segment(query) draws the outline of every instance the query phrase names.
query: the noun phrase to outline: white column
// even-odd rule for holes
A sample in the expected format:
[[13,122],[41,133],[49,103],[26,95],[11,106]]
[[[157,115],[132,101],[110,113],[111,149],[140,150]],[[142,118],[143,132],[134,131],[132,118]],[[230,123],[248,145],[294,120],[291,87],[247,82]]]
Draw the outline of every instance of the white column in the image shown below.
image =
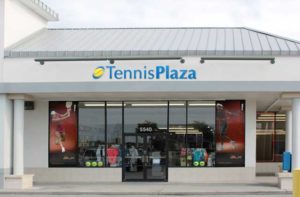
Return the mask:
[[12,137],[12,103],[11,101],[6,94],[0,94],[0,189],[3,188],[4,184],[4,177],[11,174],[12,160],[12,147],[11,149],[12,143],[11,145]]
[[292,153],[292,111],[290,110],[286,112],[286,130],[285,147],[285,151],[288,152]]
[[245,167],[250,167],[254,169],[254,175],[255,177],[256,157],[256,100],[247,99],[246,102],[245,121],[246,119],[245,132]]
[[4,126],[5,118],[5,112],[4,108],[5,106],[4,101],[5,95],[0,94],[0,189],[3,189],[4,185],[4,175],[5,177],[4,159],[5,152],[4,143],[5,141],[4,136],[5,130]]
[[13,174],[16,175],[23,175],[24,173],[24,100],[20,99],[16,99],[15,101],[14,99],[14,135],[13,148],[14,146],[13,155],[14,153],[13,162]]
[[3,78],[3,68],[4,58],[3,60],[4,56],[4,8],[5,8],[4,4],[4,0],[0,0],[0,83],[2,82]]
[[[0,94],[0,188],[1,190],[4,186],[5,166],[4,161],[5,163],[5,125],[4,127],[5,119],[5,103],[6,95],[4,94]],[[4,53],[4,5],[4,0],[0,0],[0,85],[2,82],[3,75]]]
[[292,149],[293,153],[292,162],[292,166],[293,170],[299,168],[300,168],[300,98],[295,98],[293,99],[292,116],[292,130],[293,128],[292,137]]

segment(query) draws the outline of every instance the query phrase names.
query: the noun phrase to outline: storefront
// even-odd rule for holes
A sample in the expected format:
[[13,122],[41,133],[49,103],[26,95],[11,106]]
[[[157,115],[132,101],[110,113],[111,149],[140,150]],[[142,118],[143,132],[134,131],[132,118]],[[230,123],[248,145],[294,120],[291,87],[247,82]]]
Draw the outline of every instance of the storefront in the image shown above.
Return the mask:
[[168,167],[193,167],[197,168],[212,167],[245,167],[245,123],[244,116],[245,102],[236,100],[231,101],[147,101],[113,102],[50,102],[49,109],[50,124],[49,143],[49,167],[79,167],[94,168],[117,167],[122,168],[122,181],[168,181]]
[[[298,101],[300,89],[299,68],[300,42],[247,28],[119,28],[97,29],[45,29],[42,24],[38,32],[32,27],[32,32],[26,35],[17,35],[23,38],[22,42],[13,41],[11,25],[6,28],[6,41],[0,68],[0,134],[4,140],[0,147],[2,177],[14,175],[34,174],[34,181],[40,183],[79,182],[164,181],[179,183],[242,182],[251,182],[255,179],[257,170],[256,155],[263,159],[272,154],[275,155],[274,151],[264,151],[273,148],[263,141],[265,122],[264,115],[258,114],[298,112]],[[50,20],[58,19],[48,10],[39,10],[47,13],[38,19],[44,21],[44,26]],[[292,144],[291,133],[287,128],[286,133],[287,150]],[[293,142],[293,150],[298,150],[298,144]],[[283,150],[278,148],[276,155],[280,155]],[[298,165],[296,156],[293,166]],[[266,163],[264,168],[269,168],[270,164]],[[20,14],[20,21],[25,17]],[[287,116],[287,123],[292,119]],[[297,120],[290,124],[297,125]]]

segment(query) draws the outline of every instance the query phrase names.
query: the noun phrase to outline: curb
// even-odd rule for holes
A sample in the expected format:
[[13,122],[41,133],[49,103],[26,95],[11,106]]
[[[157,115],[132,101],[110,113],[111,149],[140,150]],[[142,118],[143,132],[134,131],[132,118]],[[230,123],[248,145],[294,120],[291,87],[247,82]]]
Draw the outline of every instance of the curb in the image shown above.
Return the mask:
[[163,195],[170,196],[188,196],[186,195],[193,196],[199,196],[220,195],[234,195],[238,196],[245,195],[256,195],[254,196],[261,195],[287,195],[292,194],[292,192],[284,191],[269,191],[263,192],[265,191],[259,192],[256,191],[252,192],[200,192],[50,192],[52,191],[46,192],[40,192],[12,191],[2,191],[4,192],[0,192],[0,196],[4,194],[9,195],[34,195],[32,196],[41,195],[62,195],[60,196],[69,195],[77,196],[86,195],[103,195],[108,196],[119,195],[130,196],[151,195],[155,195],[159,196]]

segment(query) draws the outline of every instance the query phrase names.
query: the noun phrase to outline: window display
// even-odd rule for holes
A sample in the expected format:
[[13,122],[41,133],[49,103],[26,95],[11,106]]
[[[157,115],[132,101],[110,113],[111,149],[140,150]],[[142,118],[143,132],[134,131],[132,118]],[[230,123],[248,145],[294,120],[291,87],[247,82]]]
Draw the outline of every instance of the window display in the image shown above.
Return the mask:
[[185,167],[186,165],[186,138],[185,140],[186,134],[187,125],[186,118],[186,101],[170,101],[169,104],[169,128],[168,145],[169,163],[168,163],[170,167]]
[[213,167],[215,164],[215,105],[215,101],[189,101],[188,104],[188,117],[187,142],[187,153],[191,153],[187,155],[187,166],[200,167]]
[[107,122],[107,127],[106,125],[107,132],[106,136],[107,140],[107,157],[106,161],[107,163],[107,167],[118,167],[122,166],[122,113],[122,102],[107,102],[106,106]]
[[[226,167],[237,166],[244,166],[245,142],[245,101],[178,101],[124,102],[49,102],[49,166],[54,167],[58,166],[102,167],[122,167],[124,156],[126,168],[129,172],[143,168],[145,162],[151,163],[153,168],[149,176],[153,173],[152,179],[155,179],[154,172],[161,172],[160,168],[165,170],[165,166],[174,167],[207,167],[222,166]],[[279,142],[274,148],[279,156],[283,149],[282,142],[282,134],[275,139]],[[283,134],[284,126],[278,117],[276,133]],[[132,140],[123,146],[123,137]],[[141,142],[135,140],[138,135],[142,137]],[[161,155],[157,155],[154,150],[159,150]],[[257,124],[265,124],[263,121]],[[146,138],[148,143],[144,145]]]
[[245,105],[244,101],[218,101],[216,104],[216,149],[217,147],[216,156],[216,166],[233,167],[240,167],[244,166],[245,160],[245,112]]
[[76,156],[77,150],[77,102],[68,102],[62,101],[64,102],[50,102],[49,105],[49,162],[49,166],[77,166],[77,160]]
[[104,167],[106,158],[105,143],[105,106],[104,102],[91,103],[87,102],[79,102],[79,112],[78,116],[79,120],[78,145],[79,153],[78,158],[79,156],[79,166],[84,167]]

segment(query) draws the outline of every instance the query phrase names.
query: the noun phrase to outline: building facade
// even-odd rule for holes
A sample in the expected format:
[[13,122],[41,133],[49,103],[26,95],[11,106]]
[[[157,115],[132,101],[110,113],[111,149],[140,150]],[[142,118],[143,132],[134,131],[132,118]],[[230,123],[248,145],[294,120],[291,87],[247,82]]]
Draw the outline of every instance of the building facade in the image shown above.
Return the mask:
[[[48,21],[58,20],[58,15],[40,1],[1,0],[1,29],[0,100],[0,132],[1,136],[0,159],[1,177],[12,175],[34,174],[34,181],[42,183],[49,182],[111,182],[134,181],[160,181],[193,183],[210,182],[252,182],[258,173],[273,173],[278,171],[277,165],[265,161],[280,162],[280,156],[285,149],[292,153],[291,146],[297,151],[299,146],[291,141],[298,138],[296,121],[291,122],[291,110],[297,117],[299,101],[300,82],[299,78],[300,42],[248,28],[129,28],[85,29],[46,29]],[[267,140],[265,130],[273,130],[286,137],[276,137],[285,147],[277,147],[277,157],[273,148],[274,140]],[[268,123],[270,117],[288,126],[277,130]],[[294,166],[299,165],[297,156],[294,160]],[[261,159],[261,163],[257,164],[257,157]]]

